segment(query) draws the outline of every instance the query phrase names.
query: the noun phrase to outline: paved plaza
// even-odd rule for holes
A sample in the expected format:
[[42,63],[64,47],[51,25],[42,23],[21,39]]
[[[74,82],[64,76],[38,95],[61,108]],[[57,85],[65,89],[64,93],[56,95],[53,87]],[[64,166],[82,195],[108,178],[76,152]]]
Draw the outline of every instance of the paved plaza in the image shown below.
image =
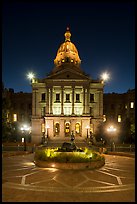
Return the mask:
[[104,166],[99,169],[93,170],[64,170],[53,168],[40,168],[34,165],[34,154],[33,154],[15,156],[7,157],[3,157],[2,174],[2,201],[5,202],[44,202],[58,202],[62,201],[67,202],[108,202],[131,202],[135,201],[135,159],[131,157],[120,156],[112,155],[105,155],[106,162]]

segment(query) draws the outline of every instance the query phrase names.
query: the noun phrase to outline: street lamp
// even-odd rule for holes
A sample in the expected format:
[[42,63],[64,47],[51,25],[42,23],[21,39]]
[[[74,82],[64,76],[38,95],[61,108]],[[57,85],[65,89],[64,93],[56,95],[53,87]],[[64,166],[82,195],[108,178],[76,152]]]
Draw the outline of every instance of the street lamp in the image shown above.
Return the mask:
[[88,138],[88,131],[90,128],[90,126],[88,125],[86,126],[87,132],[87,140]]
[[29,72],[27,75],[27,77],[32,83],[32,79],[36,78],[35,77],[35,74],[33,72]]
[[116,131],[116,127],[115,129],[112,125],[108,128],[107,127],[107,131],[110,132],[115,132]]
[[100,76],[103,81],[108,81],[110,78],[110,74],[107,72],[105,72],[100,75],[102,76]]
[[[116,132],[117,129],[112,125],[107,128],[107,132],[111,133],[111,136],[113,137],[115,132]],[[111,146],[111,151],[116,149],[115,148],[114,138],[112,138]]]
[[47,139],[49,137],[48,130],[50,128],[49,125],[46,125],[46,127]]
[[29,132],[30,131],[30,127],[25,124],[20,128],[21,130],[24,135],[24,151],[26,151],[26,138],[27,130]]

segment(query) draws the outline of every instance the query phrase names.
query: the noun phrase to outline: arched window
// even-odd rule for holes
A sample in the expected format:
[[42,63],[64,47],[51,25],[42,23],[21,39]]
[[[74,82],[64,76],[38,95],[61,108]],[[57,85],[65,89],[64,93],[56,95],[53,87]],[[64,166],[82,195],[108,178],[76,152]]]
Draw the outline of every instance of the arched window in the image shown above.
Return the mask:
[[59,134],[60,130],[60,126],[59,123],[55,123],[55,134]]
[[80,132],[80,124],[78,123],[76,123],[75,127],[75,131],[78,135]]
[[68,133],[70,132],[70,123],[66,123],[65,126],[65,132]]

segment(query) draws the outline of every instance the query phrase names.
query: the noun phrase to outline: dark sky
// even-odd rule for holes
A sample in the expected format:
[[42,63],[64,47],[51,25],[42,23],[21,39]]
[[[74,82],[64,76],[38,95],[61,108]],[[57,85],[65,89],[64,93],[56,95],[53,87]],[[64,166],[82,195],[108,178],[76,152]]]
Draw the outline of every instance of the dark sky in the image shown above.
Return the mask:
[[6,88],[13,88],[15,92],[23,91],[24,92],[32,92],[31,87],[26,75],[29,71],[33,71],[38,78],[45,78],[47,74],[54,68],[54,60],[59,47],[64,41],[64,34],[68,25],[72,35],[71,40],[75,45],[78,50],[80,58],[82,61],[81,68],[94,79],[99,78],[101,73],[106,71],[110,73],[110,80],[106,84],[104,91],[106,93],[110,92],[123,93],[130,89],[135,88],[135,14],[133,2],[117,3],[107,3],[73,2],[66,1],[66,3],[60,2],[46,2],[36,1],[32,2],[10,1],[5,0],[3,4],[2,33],[2,79]]

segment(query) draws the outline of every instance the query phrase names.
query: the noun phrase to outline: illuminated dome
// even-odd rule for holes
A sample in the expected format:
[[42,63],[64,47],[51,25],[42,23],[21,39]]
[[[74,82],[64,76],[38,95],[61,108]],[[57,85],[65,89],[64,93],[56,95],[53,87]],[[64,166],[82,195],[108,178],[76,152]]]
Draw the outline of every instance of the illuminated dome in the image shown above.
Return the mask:
[[76,64],[74,65],[79,66],[81,63],[81,61],[79,57],[78,52],[75,46],[71,41],[70,39],[71,35],[69,28],[67,28],[67,30],[64,35],[65,37],[65,41],[66,42],[62,43],[57,52],[57,55],[54,61],[55,66],[60,66],[62,64],[67,63]]

